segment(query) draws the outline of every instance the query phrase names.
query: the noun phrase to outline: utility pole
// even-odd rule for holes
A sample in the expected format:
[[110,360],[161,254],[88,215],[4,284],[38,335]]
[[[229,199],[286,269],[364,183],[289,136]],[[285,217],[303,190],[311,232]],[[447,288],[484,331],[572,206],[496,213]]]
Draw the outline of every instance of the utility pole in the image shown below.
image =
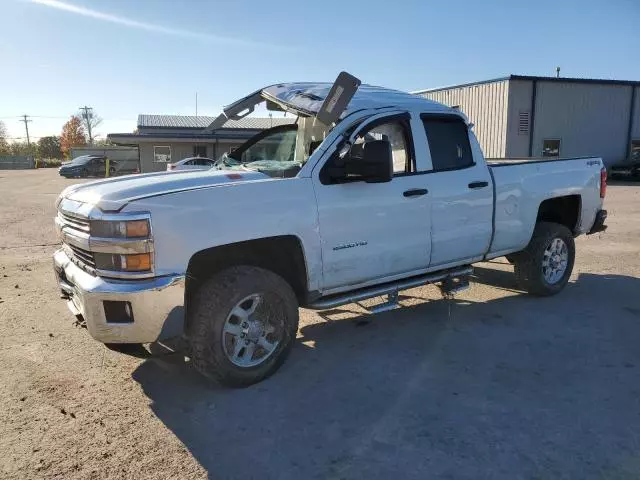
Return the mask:
[[26,135],[27,139],[28,147],[30,147],[30,140],[28,127],[28,123],[33,121],[28,119],[29,116],[25,114],[26,115],[22,115],[23,119],[20,121],[24,122],[26,131]]
[[87,127],[87,131],[89,138],[89,144],[92,144],[93,142],[92,134],[91,129],[91,115],[93,115],[89,112],[92,110],[92,107],[85,106],[83,107],[78,108],[83,111],[83,116],[85,119]]
[[195,96],[195,116],[198,117],[198,94],[196,91]]

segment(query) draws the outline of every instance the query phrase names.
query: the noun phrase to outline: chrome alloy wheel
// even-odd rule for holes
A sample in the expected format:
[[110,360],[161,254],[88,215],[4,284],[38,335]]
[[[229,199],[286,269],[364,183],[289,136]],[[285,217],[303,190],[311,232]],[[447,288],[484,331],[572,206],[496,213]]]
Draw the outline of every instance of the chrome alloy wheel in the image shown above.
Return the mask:
[[271,322],[276,322],[273,313],[260,294],[252,294],[238,302],[231,310],[224,324],[222,338],[223,350],[227,357],[234,365],[245,368],[258,366],[268,359],[276,350],[282,338],[282,328],[278,328]]
[[562,279],[567,269],[569,256],[567,244],[560,238],[554,238],[546,248],[543,255],[542,270],[543,275],[546,282],[551,285],[555,284]]

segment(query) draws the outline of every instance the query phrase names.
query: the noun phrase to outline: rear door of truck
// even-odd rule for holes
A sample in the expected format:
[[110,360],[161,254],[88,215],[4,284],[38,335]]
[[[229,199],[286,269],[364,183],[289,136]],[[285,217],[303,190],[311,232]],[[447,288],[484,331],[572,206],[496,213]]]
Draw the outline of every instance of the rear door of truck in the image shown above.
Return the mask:
[[456,115],[422,114],[421,118],[426,137],[432,168],[425,176],[431,204],[431,254],[430,267],[447,265],[451,263],[470,262],[480,260],[488,250],[492,234],[493,198],[493,187],[491,175],[487,167],[481,150],[475,137],[461,117]]

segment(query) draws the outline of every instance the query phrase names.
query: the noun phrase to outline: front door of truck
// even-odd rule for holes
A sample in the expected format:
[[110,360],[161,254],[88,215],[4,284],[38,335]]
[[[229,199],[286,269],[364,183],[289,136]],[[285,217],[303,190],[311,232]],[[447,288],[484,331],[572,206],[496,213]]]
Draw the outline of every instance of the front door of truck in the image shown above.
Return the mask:
[[429,236],[430,220],[429,196],[421,175],[416,175],[416,160],[408,113],[388,116],[379,116],[364,123],[353,137],[353,148],[362,148],[362,144],[371,140],[387,139],[391,142],[395,177],[388,183],[367,183],[360,181],[345,183],[333,183],[325,174],[335,160],[337,152],[314,173],[314,187],[317,199],[323,264],[323,291],[345,289],[351,286],[378,282],[428,268],[430,244]]
[[492,232],[493,198],[492,179],[482,156],[479,145],[462,119],[457,116],[421,115],[422,123],[426,134],[432,165],[432,171],[426,175],[431,202],[431,256],[430,267],[441,266],[461,261],[470,262],[480,260],[488,249]]

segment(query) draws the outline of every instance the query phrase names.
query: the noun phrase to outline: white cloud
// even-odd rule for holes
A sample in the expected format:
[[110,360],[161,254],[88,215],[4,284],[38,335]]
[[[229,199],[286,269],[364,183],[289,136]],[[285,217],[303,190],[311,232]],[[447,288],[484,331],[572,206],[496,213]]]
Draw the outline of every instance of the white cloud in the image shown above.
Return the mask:
[[231,37],[227,37],[211,34],[167,27],[160,25],[144,22],[129,18],[102,12],[57,0],[29,0],[33,3],[83,16],[92,18],[128,27],[167,35],[196,39],[209,42],[229,44],[243,47],[269,49],[291,49],[291,47],[260,42]]

